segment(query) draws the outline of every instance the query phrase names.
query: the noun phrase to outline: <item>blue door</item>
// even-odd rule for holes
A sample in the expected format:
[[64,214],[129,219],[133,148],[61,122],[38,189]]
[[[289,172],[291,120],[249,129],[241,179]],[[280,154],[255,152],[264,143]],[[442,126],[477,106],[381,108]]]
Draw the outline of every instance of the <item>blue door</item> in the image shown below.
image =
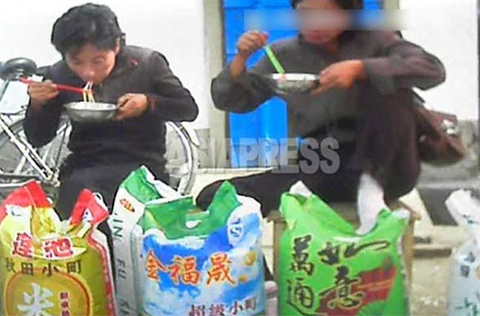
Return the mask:
[[[233,168],[243,167],[275,166],[280,146],[285,143],[288,136],[286,103],[280,99],[273,99],[268,101],[256,110],[246,114],[229,114],[230,157]],[[284,10],[290,7],[290,0],[224,0],[225,18],[225,40],[227,63],[232,60],[236,52],[236,43],[239,37],[246,31],[245,24],[246,16],[250,10]],[[295,31],[264,30],[269,32],[271,41],[295,35]],[[263,52],[259,52],[250,58],[248,63],[251,67],[263,56]]]

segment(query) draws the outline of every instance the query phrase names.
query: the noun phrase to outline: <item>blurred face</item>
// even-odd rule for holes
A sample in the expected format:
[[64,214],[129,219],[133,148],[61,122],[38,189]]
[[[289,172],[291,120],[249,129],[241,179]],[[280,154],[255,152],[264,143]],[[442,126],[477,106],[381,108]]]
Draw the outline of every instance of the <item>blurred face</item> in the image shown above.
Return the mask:
[[69,68],[79,77],[85,82],[91,81],[95,84],[101,84],[112,71],[115,65],[116,57],[120,49],[119,43],[114,50],[101,50],[91,44],[87,44],[74,52],[67,52],[65,56],[65,60]]
[[297,13],[299,18],[301,33],[305,40],[311,44],[322,45],[337,39],[347,28],[349,24],[349,14],[344,10],[333,0],[304,0],[297,5]]

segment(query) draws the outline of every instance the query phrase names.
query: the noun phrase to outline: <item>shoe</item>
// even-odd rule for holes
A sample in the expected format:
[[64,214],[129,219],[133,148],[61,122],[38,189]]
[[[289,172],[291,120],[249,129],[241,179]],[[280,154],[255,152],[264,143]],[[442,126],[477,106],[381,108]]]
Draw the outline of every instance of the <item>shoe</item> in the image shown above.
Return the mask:
[[278,293],[278,290],[277,285],[275,281],[266,281],[264,287],[265,287],[266,299],[268,300],[272,298],[276,298]]

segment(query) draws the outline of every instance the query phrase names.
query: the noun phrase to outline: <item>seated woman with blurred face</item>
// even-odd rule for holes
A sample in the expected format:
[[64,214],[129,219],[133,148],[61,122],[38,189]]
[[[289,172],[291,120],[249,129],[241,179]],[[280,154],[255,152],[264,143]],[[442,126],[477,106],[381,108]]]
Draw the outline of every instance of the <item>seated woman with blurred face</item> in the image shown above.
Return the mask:
[[58,127],[64,104],[82,100],[82,95],[74,92],[58,91],[56,84],[63,84],[82,88],[89,82],[93,83],[93,94],[96,101],[118,104],[119,109],[114,120],[95,123],[72,122],[73,127],[68,145],[71,152],[62,166],[60,176],[61,185],[59,198],[56,208],[62,218],[68,218],[80,191],[85,188],[101,193],[107,204],[111,205],[118,186],[130,172],[142,165],[148,166],[158,178],[168,181],[168,176],[165,172],[165,121],[193,121],[198,115],[197,105],[189,92],[172,72],[165,57],[158,52],[144,48],[126,45],[116,16],[107,5],[85,4],[70,9],[55,22],[50,41],[61,54],[62,60],[50,67],[44,82],[31,84],[28,91],[31,99],[27,112],[24,128],[29,141],[38,148],[52,140]]
[[[320,87],[311,93],[282,95],[288,105],[295,134],[304,140],[298,154],[300,170],[297,174],[285,173],[279,170],[231,180],[240,194],[253,197],[261,203],[264,215],[279,206],[281,194],[288,191],[293,184],[301,180],[316,194],[327,202],[343,202],[356,201],[361,222],[358,232],[364,235],[374,227],[377,215],[387,203],[411,191],[416,184],[420,171],[414,116],[409,105],[413,99],[412,88],[429,89],[445,81],[445,71],[441,62],[418,46],[403,39],[395,32],[353,30],[351,10],[362,10],[362,0],[290,0],[300,23],[300,36],[275,42],[270,46],[287,73],[307,73],[319,75]],[[212,93],[216,108],[237,113],[244,113],[254,110],[276,94],[266,78],[268,74],[275,73],[275,69],[265,56],[252,69],[246,70],[246,62],[252,54],[268,43],[268,35],[258,31],[249,31],[237,41],[237,53],[230,65],[212,81]],[[200,205],[207,205],[219,184],[214,183],[203,190],[197,199]],[[329,151],[335,151],[334,155],[324,156],[325,148],[321,148],[324,139],[329,139]],[[323,168],[319,161],[327,162],[329,166]],[[315,152],[315,157],[305,154]],[[325,16],[329,23],[322,23]]]

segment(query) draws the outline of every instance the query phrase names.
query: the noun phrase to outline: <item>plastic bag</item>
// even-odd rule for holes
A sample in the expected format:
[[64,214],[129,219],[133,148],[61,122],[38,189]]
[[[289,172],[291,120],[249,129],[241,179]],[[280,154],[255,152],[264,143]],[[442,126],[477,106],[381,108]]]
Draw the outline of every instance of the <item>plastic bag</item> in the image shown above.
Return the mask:
[[392,316],[409,315],[409,307],[404,278],[404,266],[400,251],[400,240],[408,224],[408,213],[384,211],[380,213],[377,224],[373,231],[363,236],[358,236],[353,227],[316,196],[310,193],[304,185],[300,183],[294,186],[291,191],[282,196],[280,210],[286,221],[287,227],[281,238],[279,264],[279,315],[298,316],[310,315],[361,316]]
[[142,256],[144,261],[143,272],[144,315],[153,316],[169,315],[174,316],[201,315],[248,316],[259,315],[265,311],[263,256],[261,249],[261,216],[259,204],[254,200],[237,196],[232,184],[226,182],[220,187],[207,211],[200,211],[195,208],[192,198],[187,197],[168,202],[148,203],[142,226],[145,231],[143,242]]
[[119,188],[116,195],[112,215],[109,220],[109,225],[112,231],[114,242],[114,249],[116,272],[116,293],[118,310],[119,316],[139,315],[141,310],[140,285],[139,276],[141,273],[140,263],[141,257],[141,247],[143,232],[139,224],[145,212],[146,205],[150,202],[165,198],[179,198],[180,196],[177,192],[160,181],[155,180],[153,174],[145,167],[141,167],[130,174],[123,182]]
[[446,204],[450,213],[457,223],[465,228],[468,232],[470,237],[468,241],[464,244],[452,254],[450,266],[450,279],[448,299],[448,315],[453,316],[467,316],[480,315],[480,202],[472,197],[471,192],[461,190],[455,192],[447,199]]
[[48,201],[39,183],[31,182],[9,195],[0,208],[0,256],[1,316],[48,316],[52,315],[73,316],[106,316],[115,315],[113,286],[108,249],[105,236],[94,228],[108,217],[108,211],[89,190],[84,190],[77,201],[69,221],[61,222]]

